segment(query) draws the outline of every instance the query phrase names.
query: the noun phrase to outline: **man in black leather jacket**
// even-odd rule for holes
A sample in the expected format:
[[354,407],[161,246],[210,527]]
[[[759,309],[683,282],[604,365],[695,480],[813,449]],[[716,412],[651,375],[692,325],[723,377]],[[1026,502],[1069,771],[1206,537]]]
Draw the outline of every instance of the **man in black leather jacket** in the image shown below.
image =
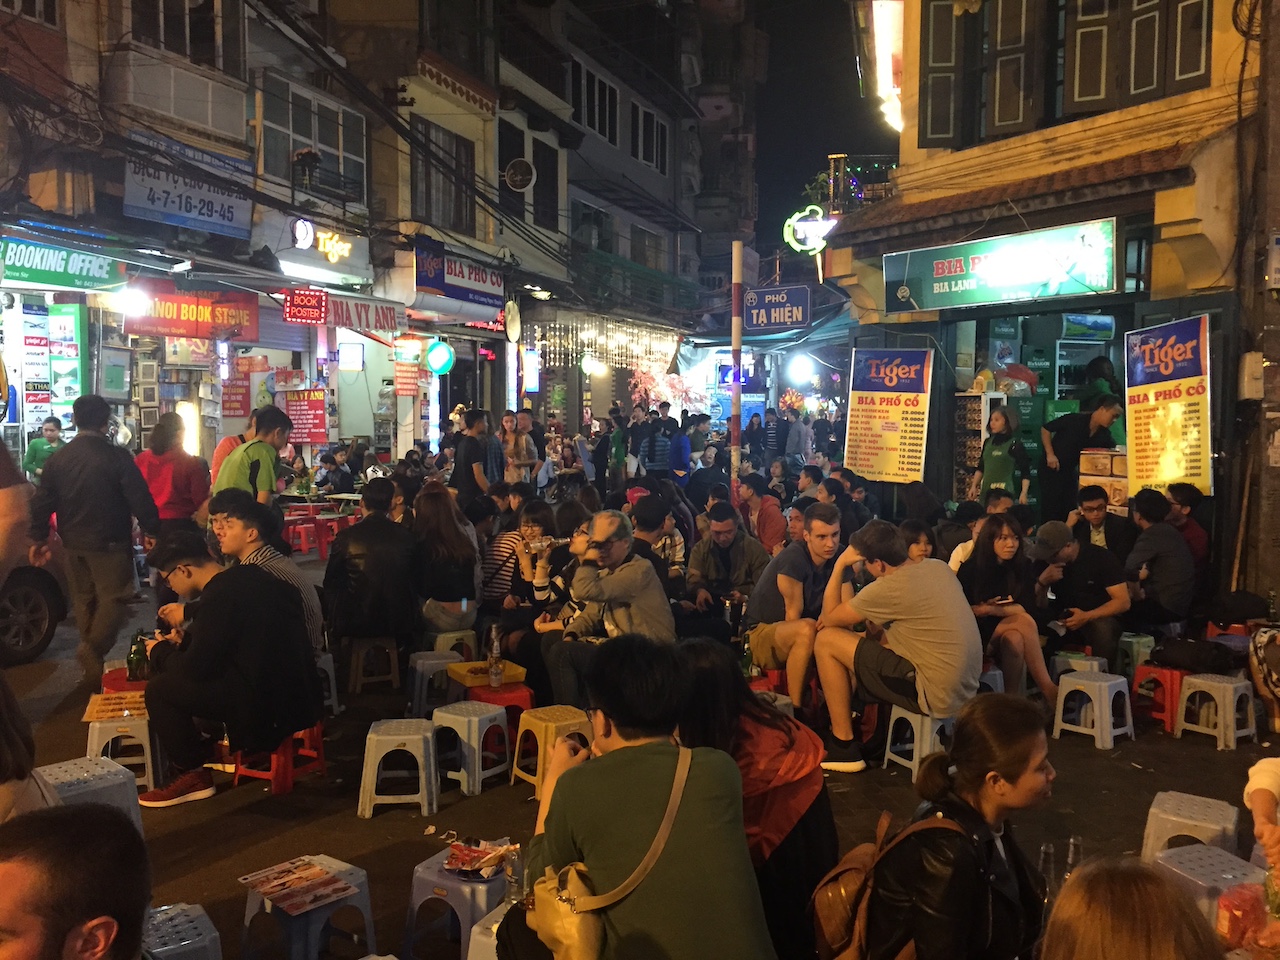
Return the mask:
[[402,650],[412,641],[417,622],[413,575],[413,567],[417,541],[410,529],[391,520],[388,515],[395,492],[393,483],[385,478],[373,478],[364,485],[361,503],[362,521],[338,533],[333,541],[324,579],[324,598],[331,639],[393,636]]

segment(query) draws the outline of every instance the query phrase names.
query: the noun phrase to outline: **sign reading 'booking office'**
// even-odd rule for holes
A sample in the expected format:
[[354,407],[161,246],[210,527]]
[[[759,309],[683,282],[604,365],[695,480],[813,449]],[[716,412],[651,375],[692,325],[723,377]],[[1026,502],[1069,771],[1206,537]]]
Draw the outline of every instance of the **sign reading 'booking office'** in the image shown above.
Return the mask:
[[1114,293],[1117,287],[1115,253],[1116,220],[1105,219],[1072,225],[886,255],[883,260],[887,313],[899,313]]
[[0,279],[46,286],[90,290],[115,288],[127,283],[127,267],[124,262],[110,257],[53,246],[12,239],[2,239],[0,243],[2,250]]

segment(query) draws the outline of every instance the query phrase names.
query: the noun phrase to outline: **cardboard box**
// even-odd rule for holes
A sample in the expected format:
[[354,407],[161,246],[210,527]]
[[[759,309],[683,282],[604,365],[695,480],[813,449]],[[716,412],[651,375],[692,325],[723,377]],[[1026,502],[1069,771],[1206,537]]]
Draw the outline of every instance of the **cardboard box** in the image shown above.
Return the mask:
[[1082,452],[1080,459],[1079,470],[1081,474],[1110,477],[1112,473],[1112,455],[1108,452]]
[[1044,396],[1033,396],[1031,397],[1011,397],[1008,403],[1017,413],[1020,420],[1020,428],[1019,433],[1030,432],[1033,427],[1037,436],[1039,428],[1043,423],[1044,411]]
[[1127,515],[1129,501],[1127,480],[1113,477],[1109,475],[1086,475],[1082,473],[1079,479],[1079,488],[1094,485],[1100,486],[1108,493],[1108,507],[1122,508]]
[[1072,413],[1079,412],[1079,402],[1075,400],[1056,400],[1046,398],[1044,406],[1044,417],[1046,423],[1068,413]]
[[1117,454],[1112,457],[1112,476],[1119,477],[1127,478],[1128,474],[1127,455],[1121,454]]

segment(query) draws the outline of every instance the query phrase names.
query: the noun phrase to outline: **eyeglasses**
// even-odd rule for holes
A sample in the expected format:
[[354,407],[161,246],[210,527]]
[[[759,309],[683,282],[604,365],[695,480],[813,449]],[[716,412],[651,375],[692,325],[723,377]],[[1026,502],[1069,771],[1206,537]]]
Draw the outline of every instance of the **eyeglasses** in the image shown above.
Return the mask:
[[157,571],[158,578],[164,586],[169,587],[170,585],[170,577],[184,566],[180,564],[172,569],[168,573]]
[[573,533],[573,537],[588,535],[589,531],[588,525],[584,524],[575,529]]

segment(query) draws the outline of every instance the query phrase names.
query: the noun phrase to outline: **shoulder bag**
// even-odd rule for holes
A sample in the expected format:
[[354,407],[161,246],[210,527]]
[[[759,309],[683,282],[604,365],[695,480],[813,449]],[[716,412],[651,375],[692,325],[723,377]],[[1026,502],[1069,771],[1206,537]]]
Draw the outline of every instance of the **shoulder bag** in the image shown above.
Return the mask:
[[680,746],[674,782],[662,823],[646,855],[627,880],[611,892],[603,895],[592,895],[585,864],[578,862],[567,865],[557,873],[549,865],[544,876],[536,880],[533,889],[534,908],[527,915],[526,922],[557,960],[598,960],[604,944],[604,921],[598,911],[621,901],[637,888],[660,857],[673,826],[690,769],[692,750]]

